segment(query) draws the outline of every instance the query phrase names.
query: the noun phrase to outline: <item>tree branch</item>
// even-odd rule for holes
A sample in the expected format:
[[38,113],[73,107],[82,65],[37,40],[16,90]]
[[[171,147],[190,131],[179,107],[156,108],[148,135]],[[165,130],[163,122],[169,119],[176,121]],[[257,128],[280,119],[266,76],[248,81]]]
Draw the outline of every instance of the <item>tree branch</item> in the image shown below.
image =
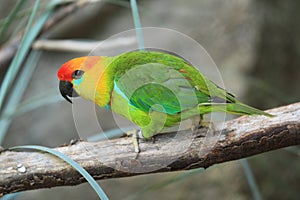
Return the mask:
[[136,39],[133,37],[119,37],[119,38],[106,41],[87,41],[65,40],[52,40],[54,39],[49,40],[45,39],[34,42],[32,46],[33,49],[42,50],[60,51],[69,52],[89,52],[93,51],[101,42],[101,48],[113,49],[114,48],[119,48],[123,46],[128,46],[135,43]]
[[[215,164],[247,157],[257,154],[284,147],[300,144],[300,102],[267,111],[278,116],[271,119],[263,116],[245,116],[226,122],[224,130],[221,126],[216,126],[213,131],[207,128],[202,128],[191,133],[191,131],[183,131],[176,135],[172,134],[164,134],[157,137],[155,143],[141,140],[139,145],[142,151],[136,159],[131,138],[121,138],[93,143],[81,141],[75,144],[67,146],[55,148],[57,150],[65,154],[77,162],[87,170],[91,175],[97,179],[102,179],[133,176],[143,174],[191,169],[202,167],[206,168]],[[73,168],[59,159],[49,154],[39,152],[19,151],[5,151],[0,154],[0,196],[9,193],[40,188],[45,188],[64,185],[74,185],[79,184],[85,181]]]

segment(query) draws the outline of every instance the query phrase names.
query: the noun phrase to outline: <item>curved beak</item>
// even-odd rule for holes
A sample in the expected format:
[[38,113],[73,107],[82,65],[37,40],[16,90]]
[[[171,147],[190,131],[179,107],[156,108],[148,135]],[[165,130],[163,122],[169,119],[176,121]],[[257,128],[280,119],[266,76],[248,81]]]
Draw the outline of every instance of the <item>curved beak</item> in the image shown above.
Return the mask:
[[67,81],[60,81],[59,84],[59,89],[61,94],[68,102],[72,103],[71,99],[68,97],[75,97],[79,96],[73,88],[73,84]]

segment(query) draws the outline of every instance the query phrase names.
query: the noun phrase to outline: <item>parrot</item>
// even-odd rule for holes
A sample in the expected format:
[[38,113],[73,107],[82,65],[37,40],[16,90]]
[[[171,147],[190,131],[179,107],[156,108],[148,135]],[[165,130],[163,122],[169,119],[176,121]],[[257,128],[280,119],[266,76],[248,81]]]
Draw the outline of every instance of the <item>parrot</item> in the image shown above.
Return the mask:
[[61,94],[68,102],[72,103],[71,98],[79,96],[93,102],[99,106],[118,114],[131,121],[139,127],[142,135],[146,139],[150,139],[167,128],[178,125],[181,121],[213,112],[223,112],[240,115],[263,115],[269,117],[273,117],[273,115],[242,103],[236,99],[235,95],[218,86],[210,80],[185,59],[172,53],[149,50],[136,50],[138,51],[127,52],[114,56],[87,56],[75,58],[68,61],[61,66],[57,73],[59,81],[59,89]]

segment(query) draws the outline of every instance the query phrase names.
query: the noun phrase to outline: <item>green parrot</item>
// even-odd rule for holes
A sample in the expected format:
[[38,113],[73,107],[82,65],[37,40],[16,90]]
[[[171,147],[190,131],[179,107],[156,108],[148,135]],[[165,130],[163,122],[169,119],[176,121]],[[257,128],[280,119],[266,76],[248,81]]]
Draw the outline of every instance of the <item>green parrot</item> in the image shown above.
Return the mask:
[[219,87],[207,78],[194,67],[181,57],[163,52],[141,50],[139,51],[127,52],[113,57],[99,56],[91,56],[75,58],[63,64],[58,71],[58,77],[60,81],[59,88],[62,95],[66,100],[72,103],[69,97],[73,97],[80,96],[93,102],[102,107],[110,110],[128,119],[140,127],[144,138],[149,140],[153,136],[164,131],[166,128],[178,125],[181,121],[198,116],[213,112],[224,112],[241,115],[263,115],[271,118],[273,115],[249,106],[238,101],[233,94]]

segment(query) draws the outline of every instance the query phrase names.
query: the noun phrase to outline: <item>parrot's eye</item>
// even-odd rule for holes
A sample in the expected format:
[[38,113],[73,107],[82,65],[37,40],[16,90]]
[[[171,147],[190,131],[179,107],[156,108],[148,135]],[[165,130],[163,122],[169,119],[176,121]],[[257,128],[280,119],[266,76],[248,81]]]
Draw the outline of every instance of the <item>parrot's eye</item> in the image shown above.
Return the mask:
[[75,70],[72,75],[72,78],[76,79],[80,79],[84,73],[84,71],[80,70]]

